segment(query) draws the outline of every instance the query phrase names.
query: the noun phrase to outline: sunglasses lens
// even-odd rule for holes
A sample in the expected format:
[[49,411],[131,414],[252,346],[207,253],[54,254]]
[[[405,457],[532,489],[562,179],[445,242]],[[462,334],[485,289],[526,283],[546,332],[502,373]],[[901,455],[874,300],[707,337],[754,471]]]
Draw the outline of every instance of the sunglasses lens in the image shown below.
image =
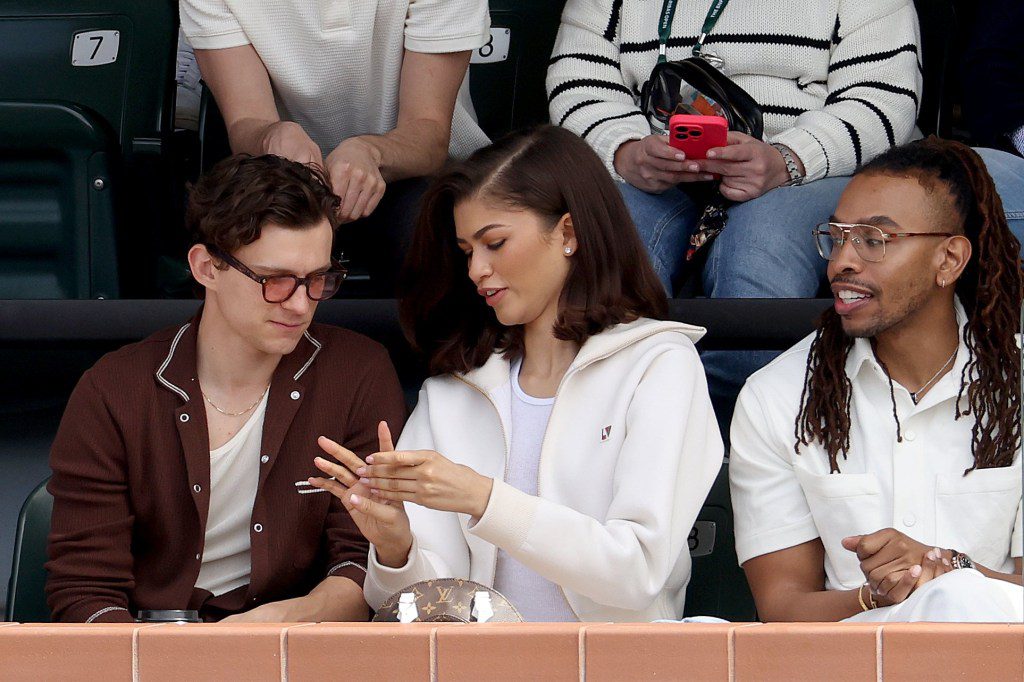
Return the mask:
[[309,281],[309,296],[314,300],[323,300],[332,297],[340,288],[341,284],[345,278],[346,272],[331,271],[315,277]]
[[276,303],[285,301],[293,294],[296,286],[296,282],[295,278],[282,276],[283,277],[271,277],[267,279],[264,285],[264,294],[267,301]]

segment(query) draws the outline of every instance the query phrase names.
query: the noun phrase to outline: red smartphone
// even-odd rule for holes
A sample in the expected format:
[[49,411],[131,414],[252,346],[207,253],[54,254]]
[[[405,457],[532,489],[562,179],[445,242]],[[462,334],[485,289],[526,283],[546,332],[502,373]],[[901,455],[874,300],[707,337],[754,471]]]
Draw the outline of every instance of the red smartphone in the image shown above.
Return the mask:
[[669,145],[683,151],[688,159],[705,159],[707,151],[713,148],[727,146],[728,122],[724,117],[716,116],[681,114],[672,115],[669,121]]

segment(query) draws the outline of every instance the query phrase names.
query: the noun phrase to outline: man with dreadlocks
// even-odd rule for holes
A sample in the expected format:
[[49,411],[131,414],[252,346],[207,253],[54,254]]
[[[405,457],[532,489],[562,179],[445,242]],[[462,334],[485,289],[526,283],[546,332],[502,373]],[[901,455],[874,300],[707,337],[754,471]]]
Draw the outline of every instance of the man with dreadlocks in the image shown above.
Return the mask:
[[821,316],[819,330],[750,378],[739,397],[732,426],[730,469],[738,557],[745,571],[763,621],[899,620],[1006,621],[1022,619],[1021,559],[1020,354],[1014,338],[1024,289],[1018,243],[1007,226],[1001,202],[981,159],[967,146],[932,138],[890,150],[860,169],[842,195],[831,222],[814,230],[836,302]]

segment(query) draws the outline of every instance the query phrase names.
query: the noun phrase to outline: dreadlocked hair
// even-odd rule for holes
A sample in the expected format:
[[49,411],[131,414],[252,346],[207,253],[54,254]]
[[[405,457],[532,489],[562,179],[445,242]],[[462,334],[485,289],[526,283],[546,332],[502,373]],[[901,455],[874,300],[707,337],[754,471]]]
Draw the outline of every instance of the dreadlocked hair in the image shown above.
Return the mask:
[[[888,150],[858,170],[856,175],[870,174],[916,178],[925,188],[940,184],[952,197],[961,223],[959,231],[970,240],[973,252],[954,289],[968,315],[962,338],[969,356],[961,374],[954,419],[973,414],[972,441],[973,465],[963,473],[979,469],[1009,466],[1021,444],[1019,373],[1022,362],[1015,338],[1024,291],[1019,242],[1010,232],[999,196],[983,162],[976,152],[961,143],[932,137]],[[821,317],[808,356],[799,413],[795,426],[795,451],[817,440],[827,451],[831,473],[839,473],[839,455],[846,459],[850,446],[852,385],[845,371],[846,360],[854,341],[843,332],[839,316],[831,306]],[[890,377],[890,390],[898,439],[902,438]]]

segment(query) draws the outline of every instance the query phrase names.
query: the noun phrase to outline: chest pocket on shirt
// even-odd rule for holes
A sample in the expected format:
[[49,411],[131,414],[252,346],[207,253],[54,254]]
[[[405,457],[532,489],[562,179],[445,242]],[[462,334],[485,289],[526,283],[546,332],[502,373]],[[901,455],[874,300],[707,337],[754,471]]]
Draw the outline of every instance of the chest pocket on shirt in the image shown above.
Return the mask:
[[886,519],[881,506],[881,489],[875,476],[869,473],[859,474],[813,474],[797,466],[795,472],[803,490],[815,524],[826,552],[826,562],[831,568],[835,578],[845,587],[855,587],[865,582],[856,554],[845,549],[841,543],[842,539],[849,536],[873,532],[891,525]]
[[958,472],[938,475],[936,479],[936,526],[939,537],[948,538],[954,549],[965,552],[978,562],[995,570],[1008,570],[1011,539],[1021,499],[1021,466],[1019,462],[1015,466],[975,470],[965,476]]
[[347,29],[352,26],[352,21],[350,5],[350,0],[319,0],[318,5],[320,16],[321,31],[324,33]]

